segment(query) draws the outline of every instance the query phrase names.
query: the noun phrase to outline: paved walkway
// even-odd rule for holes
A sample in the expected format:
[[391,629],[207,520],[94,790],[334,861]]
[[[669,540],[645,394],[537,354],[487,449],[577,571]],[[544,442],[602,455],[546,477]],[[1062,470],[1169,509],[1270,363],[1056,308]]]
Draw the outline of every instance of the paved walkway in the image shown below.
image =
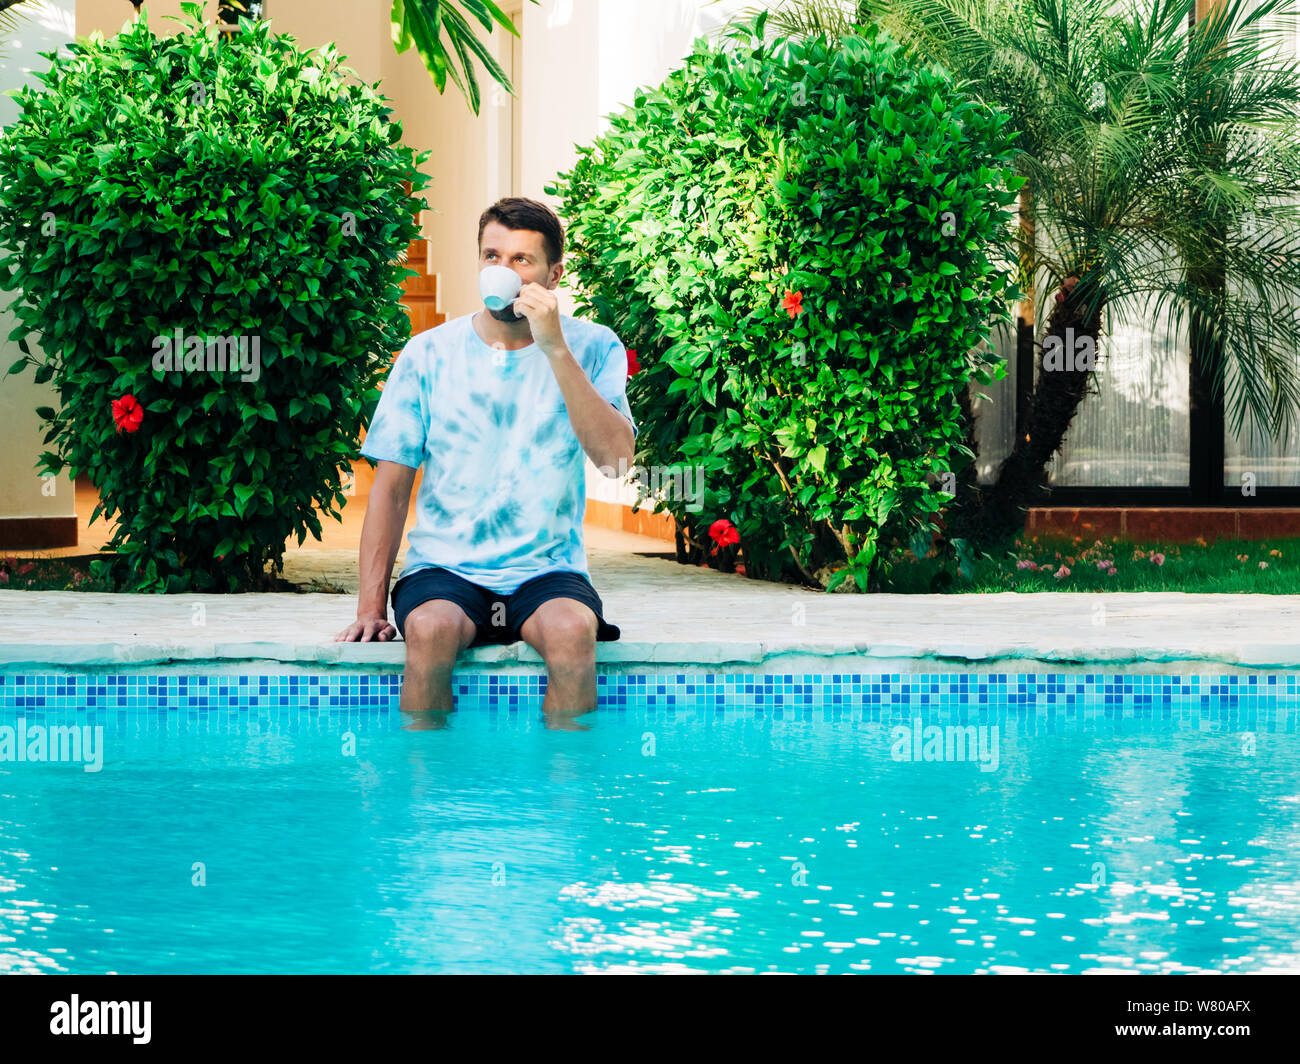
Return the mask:
[[[622,640],[598,644],[598,661],[604,668],[642,670],[691,663],[748,671],[798,672],[981,669],[985,671],[1035,671],[1037,667],[1092,662],[1170,673],[1203,670],[1206,665],[1254,668],[1300,668],[1300,596],[1064,593],[925,596],[827,594],[676,564],[665,541],[589,526],[585,528],[590,570],[608,620],[622,628]],[[0,591],[0,669],[163,663],[279,662],[303,667],[323,664],[400,669],[405,656],[402,643],[336,644],[332,637],[354,618],[359,535],[365,500],[357,500],[340,523],[326,522],[324,541],[292,546],[285,556],[285,577],[300,587],[318,587],[335,593],[212,595],[113,595],[89,593]],[[461,667],[541,669],[540,658],[522,642],[506,647],[481,647],[461,654]],[[73,554],[97,550],[108,534],[102,523],[82,528],[80,547],[52,553]],[[83,523],[94,504],[94,492],[82,489],[76,501]]]
[[[1193,670],[1197,663],[1267,667],[1300,667],[1300,596],[1183,595],[1174,593],[905,596],[820,593],[676,564],[671,559],[591,546],[590,569],[608,620],[622,628],[622,640],[598,644],[598,661],[612,665],[672,663],[782,665],[782,669],[851,671],[850,657],[879,669],[888,661],[936,669],[942,663],[1059,662],[1151,663],[1166,672]],[[355,598],[350,594],[140,595],[2,591],[0,595],[0,667],[22,664],[79,665],[257,659],[308,664],[401,665],[403,644],[341,644],[332,639],[355,615]],[[523,643],[465,651],[459,661],[465,663],[539,663],[537,655]],[[342,555],[296,562],[344,582],[356,580]]]

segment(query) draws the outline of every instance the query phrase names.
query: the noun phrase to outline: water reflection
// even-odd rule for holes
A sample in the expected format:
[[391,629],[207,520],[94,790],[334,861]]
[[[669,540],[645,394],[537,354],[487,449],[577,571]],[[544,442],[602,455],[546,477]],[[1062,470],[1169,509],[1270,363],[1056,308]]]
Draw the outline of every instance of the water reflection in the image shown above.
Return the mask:
[[[890,731],[903,717],[859,712],[600,711],[576,734],[552,729],[538,712],[503,709],[448,714],[441,727],[417,727],[398,712],[106,713],[104,771],[85,775],[76,765],[0,763],[0,971],[692,971],[1135,972],[1284,971],[1297,967],[1300,885],[1300,739],[1262,716],[1084,720],[997,707],[971,719],[1000,723],[997,771],[969,761],[896,760]],[[1248,756],[1240,736],[1248,726],[1256,739]]]

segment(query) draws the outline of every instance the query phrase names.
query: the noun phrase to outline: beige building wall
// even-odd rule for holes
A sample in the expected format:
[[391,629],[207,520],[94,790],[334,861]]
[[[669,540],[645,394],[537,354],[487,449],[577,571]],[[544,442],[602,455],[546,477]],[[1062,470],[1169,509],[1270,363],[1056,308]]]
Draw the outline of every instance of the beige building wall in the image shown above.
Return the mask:
[[[17,548],[29,542],[73,544],[76,530],[73,485],[69,476],[40,478],[34,468],[39,454],[47,448],[36,408],[42,406],[58,407],[58,395],[51,384],[36,384],[32,367],[21,373],[0,378],[0,544]],[[6,37],[0,62],[0,89],[6,90],[36,83],[31,72],[48,69],[48,62],[37,53],[57,50],[74,39],[74,0],[46,0],[21,15],[15,12],[20,27]],[[13,314],[6,310],[0,313],[0,375],[22,356],[16,341],[6,339],[17,323]],[[0,126],[8,126],[16,117],[20,108],[10,96],[0,96]],[[13,293],[0,293],[0,306],[8,307],[13,300]]]

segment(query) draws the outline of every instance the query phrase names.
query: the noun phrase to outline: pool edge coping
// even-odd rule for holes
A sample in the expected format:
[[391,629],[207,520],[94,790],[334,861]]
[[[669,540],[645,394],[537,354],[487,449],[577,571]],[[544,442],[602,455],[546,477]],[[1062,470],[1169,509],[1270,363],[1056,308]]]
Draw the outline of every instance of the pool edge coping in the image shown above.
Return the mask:
[[[1061,648],[998,644],[871,644],[863,642],[707,642],[693,643],[606,642],[597,645],[597,671],[668,667],[727,672],[744,666],[761,672],[863,671],[864,666],[885,671],[924,664],[962,668],[997,669],[998,665],[1030,669],[1202,666],[1236,669],[1300,670],[1300,643],[1249,644],[1209,654],[1202,648],[1154,648],[1117,645]],[[301,666],[305,668],[402,670],[405,662],[404,643],[188,642],[169,642],[41,644],[0,643],[0,672],[40,669],[94,669],[161,667]],[[480,647],[461,652],[456,669],[500,668],[512,672],[545,671],[543,659],[524,642],[507,645]]]

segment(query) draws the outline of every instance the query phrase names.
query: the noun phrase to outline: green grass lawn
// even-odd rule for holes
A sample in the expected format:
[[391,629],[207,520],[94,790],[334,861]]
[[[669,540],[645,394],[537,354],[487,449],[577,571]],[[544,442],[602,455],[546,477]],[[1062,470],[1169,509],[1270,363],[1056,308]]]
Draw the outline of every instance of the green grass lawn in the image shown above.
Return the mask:
[[906,551],[884,579],[882,590],[897,593],[948,593],[1074,591],[1178,591],[1182,592],[1288,594],[1300,593],[1300,538],[1265,541],[1224,540],[1189,543],[1134,542],[1115,538],[1021,537],[1012,538],[976,562],[969,580],[955,573],[953,564],[931,557],[919,560]]

